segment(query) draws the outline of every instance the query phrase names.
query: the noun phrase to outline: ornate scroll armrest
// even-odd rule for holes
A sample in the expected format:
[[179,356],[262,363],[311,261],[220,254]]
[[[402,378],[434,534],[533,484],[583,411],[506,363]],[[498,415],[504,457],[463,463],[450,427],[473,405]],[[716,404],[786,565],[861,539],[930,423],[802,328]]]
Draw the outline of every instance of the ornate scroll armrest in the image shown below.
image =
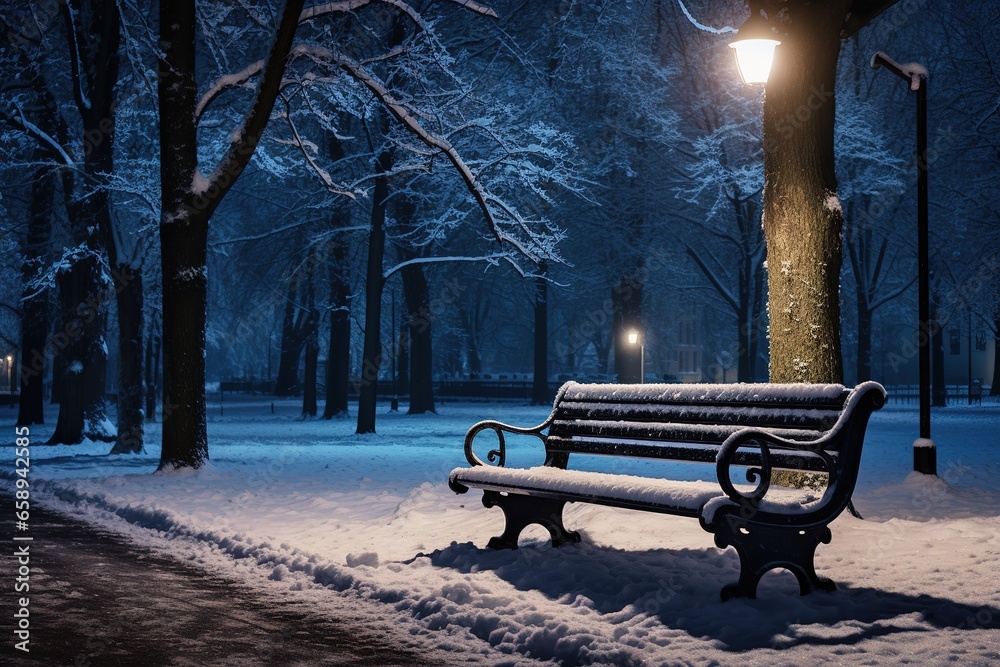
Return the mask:
[[487,460],[491,463],[496,462],[496,466],[504,466],[506,458],[504,432],[522,435],[532,435],[539,438],[544,443],[545,436],[540,432],[550,425],[552,416],[544,422],[535,427],[527,428],[514,427],[500,422],[489,420],[480,422],[472,426],[467,433],[465,438],[464,449],[467,460],[473,466],[489,465],[476,455],[473,449],[473,440],[481,431],[488,430],[494,431],[498,438],[498,448],[490,450],[487,454]]
[[[742,506],[757,507],[769,490],[772,476],[771,449],[776,449],[806,452],[821,459],[824,463],[833,483],[836,470],[832,457],[825,450],[825,446],[833,439],[836,429],[813,441],[792,441],[760,429],[746,428],[730,435],[721,446],[716,458],[716,468],[718,481],[724,493],[735,502]],[[746,446],[756,446],[761,452],[761,467],[748,467],[746,474],[747,481],[758,485],[748,494],[742,493],[733,486],[730,471],[738,449]]]

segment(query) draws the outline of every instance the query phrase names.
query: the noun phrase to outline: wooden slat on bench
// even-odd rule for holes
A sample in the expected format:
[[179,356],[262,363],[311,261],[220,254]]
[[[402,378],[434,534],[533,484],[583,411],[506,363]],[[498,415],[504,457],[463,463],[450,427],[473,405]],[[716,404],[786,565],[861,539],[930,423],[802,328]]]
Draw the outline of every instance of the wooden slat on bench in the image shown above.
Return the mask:
[[[661,441],[715,443],[720,444],[730,435],[744,428],[743,426],[707,425],[661,424],[645,422],[581,420],[569,421],[556,419],[551,426],[550,434],[564,438],[574,436],[597,436],[611,438],[647,439]],[[796,440],[814,440],[822,435],[822,431],[814,430],[773,428],[767,430],[776,435]]]
[[836,422],[841,410],[840,406],[791,409],[771,406],[751,408],[716,405],[632,404],[623,405],[598,401],[564,401],[556,407],[557,420],[585,419],[590,420],[671,423],[736,425],[769,428],[800,428],[827,430]]
[[692,405],[710,404],[737,407],[784,407],[800,408],[804,406],[840,409],[851,391],[840,385],[803,385],[777,384],[695,385],[646,384],[642,385],[597,385],[575,384],[567,387],[563,395],[563,401],[594,401],[621,404],[669,404]]
[[[548,436],[548,448],[550,452],[559,452],[673,460],[706,463],[714,463],[719,449],[718,444],[679,443],[660,443],[636,441],[610,440],[595,438],[576,438],[570,439],[558,436]],[[819,456],[806,452],[793,452],[771,449],[772,465],[779,468],[798,469],[821,472],[828,472],[827,467]],[[761,465],[761,457],[758,451],[751,450],[740,450],[734,458],[735,465],[756,466]]]

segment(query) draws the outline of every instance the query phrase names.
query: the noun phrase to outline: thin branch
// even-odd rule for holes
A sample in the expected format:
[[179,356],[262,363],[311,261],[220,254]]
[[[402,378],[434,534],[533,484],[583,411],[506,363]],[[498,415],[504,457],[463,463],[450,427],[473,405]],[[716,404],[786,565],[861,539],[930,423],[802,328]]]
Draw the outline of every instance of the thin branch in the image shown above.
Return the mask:
[[386,280],[399,271],[408,266],[448,262],[480,262],[484,261],[494,265],[500,260],[504,260],[508,259],[508,253],[492,253],[492,254],[480,256],[447,256],[415,258],[403,262],[387,270],[383,274],[383,279]]
[[696,20],[690,12],[682,0],[677,0],[679,6],[690,23],[700,30],[718,35],[725,34],[736,33],[737,29],[731,26],[725,26],[722,28],[714,28],[703,24]]

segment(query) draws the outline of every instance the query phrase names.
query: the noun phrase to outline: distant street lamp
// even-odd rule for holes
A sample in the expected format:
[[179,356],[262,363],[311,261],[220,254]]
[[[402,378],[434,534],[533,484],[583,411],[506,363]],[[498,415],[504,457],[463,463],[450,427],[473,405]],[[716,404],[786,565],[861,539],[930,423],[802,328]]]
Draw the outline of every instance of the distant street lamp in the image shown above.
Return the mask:
[[12,363],[13,359],[11,355],[6,356],[8,376],[7,380],[8,389],[12,395],[15,393],[13,387],[14,387]]
[[914,470],[926,474],[936,474],[936,448],[931,437],[931,416],[930,412],[931,396],[930,380],[931,362],[930,352],[932,332],[929,301],[928,181],[926,111],[927,89],[927,71],[920,65],[901,65],[880,50],[872,56],[871,65],[874,69],[884,68],[907,82],[911,90],[916,91],[917,113],[917,125],[916,132],[918,179],[918,291],[919,313],[919,378],[920,384],[919,407],[919,437],[914,443]]
[[644,344],[642,340],[639,331],[635,329],[630,329],[627,335],[628,343],[632,346],[638,346],[637,350],[639,362],[638,366],[639,370],[637,383],[642,384],[644,381]]
[[775,48],[781,43],[776,39],[770,23],[758,10],[752,10],[751,15],[739,30],[734,39],[729,45],[735,51],[737,63],[741,76],[745,84],[765,84],[769,76],[773,61]]

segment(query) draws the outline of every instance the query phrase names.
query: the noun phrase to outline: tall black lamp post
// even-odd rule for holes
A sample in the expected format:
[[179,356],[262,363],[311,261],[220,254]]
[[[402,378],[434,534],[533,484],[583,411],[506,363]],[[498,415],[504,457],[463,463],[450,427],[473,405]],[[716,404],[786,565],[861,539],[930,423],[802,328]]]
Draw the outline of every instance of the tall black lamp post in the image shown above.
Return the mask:
[[931,436],[931,418],[930,411],[931,397],[930,380],[931,360],[930,356],[932,331],[930,316],[929,291],[928,184],[927,141],[927,115],[926,111],[927,89],[927,73],[923,67],[911,65],[903,66],[882,52],[876,52],[871,59],[871,66],[876,69],[883,68],[908,82],[910,89],[916,92],[917,110],[918,217],[918,289],[919,311],[919,380],[920,384],[919,407],[919,437],[914,443],[914,470],[926,474],[936,474],[936,448]]

